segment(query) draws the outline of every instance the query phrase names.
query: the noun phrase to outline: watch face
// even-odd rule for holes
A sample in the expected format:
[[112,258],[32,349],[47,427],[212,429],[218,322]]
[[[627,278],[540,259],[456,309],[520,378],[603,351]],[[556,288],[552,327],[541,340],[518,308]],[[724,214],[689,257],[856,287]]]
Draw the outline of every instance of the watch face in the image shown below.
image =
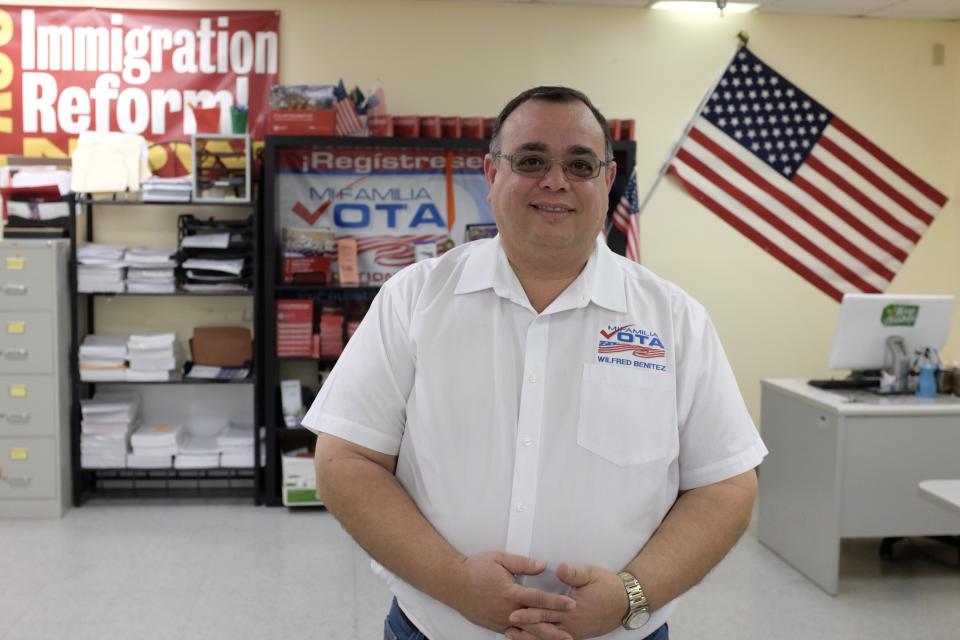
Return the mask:
[[638,629],[642,626],[647,623],[650,617],[650,613],[646,611],[637,611],[630,615],[625,622],[623,626],[631,630]]

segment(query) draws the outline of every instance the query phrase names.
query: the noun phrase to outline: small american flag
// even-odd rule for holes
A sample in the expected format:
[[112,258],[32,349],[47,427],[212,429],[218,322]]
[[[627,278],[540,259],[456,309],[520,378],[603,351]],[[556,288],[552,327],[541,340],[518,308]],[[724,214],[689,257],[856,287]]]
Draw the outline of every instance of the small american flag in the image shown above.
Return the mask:
[[613,213],[613,225],[626,237],[626,245],[625,256],[630,260],[640,263],[639,228],[640,224],[636,169],[634,168],[627,185]]
[[334,89],[334,96],[336,100],[336,133],[341,136],[345,136],[354,135],[362,131],[363,126],[357,114],[355,104],[353,100],[348,93],[342,80],[339,83]]
[[904,167],[860,133],[760,60],[744,47],[735,56],[680,145],[667,171],[677,177],[692,196],[783,264],[839,302],[845,292],[877,293],[885,290],[946,201],[945,196]]

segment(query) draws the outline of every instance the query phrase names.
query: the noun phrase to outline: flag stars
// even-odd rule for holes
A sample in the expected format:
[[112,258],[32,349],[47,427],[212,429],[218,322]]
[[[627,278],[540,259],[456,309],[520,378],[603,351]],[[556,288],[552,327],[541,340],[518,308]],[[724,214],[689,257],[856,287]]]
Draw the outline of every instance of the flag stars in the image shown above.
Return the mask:
[[744,85],[749,87],[753,85],[753,79],[750,77],[746,77],[744,80]]
[[747,134],[748,137],[752,139],[756,137],[756,131],[753,129],[748,129]]
[[771,76],[770,83],[771,85],[775,85],[779,84],[779,78],[775,76],[773,76],[772,78]]
[[750,90],[748,93],[748,97],[751,99],[756,99],[757,95],[757,92],[754,90]]
[[770,94],[771,93],[767,90],[762,90],[760,93],[761,98],[765,99],[769,98]]
[[798,153],[794,153],[793,156],[792,155],[794,161],[798,162],[800,161],[802,157],[801,154]]
[[803,148],[805,148],[809,147],[809,141],[805,139],[801,139],[800,143]]
[[763,70],[763,68],[761,64],[757,63],[753,65],[753,71],[758,74]]
[[760,143],[755,142],[751,144],[751,150],[755,152],[755,153],[759,151],[761,147]]
[[711,100],[715,101],[720,99],[720,95],[718,92],[714,92],[712,95]]
[[788,88],[785,92],[787,96],[791,98],[795,96],[795,90],[791,88]]
[[727,122],[726,118],[720,117],[717,122],[718,124],[721,128],[726,126]]
[[742,91],[737,91],[735,95],[738,100],[743,100],[745,96],[744,92]]
[[748,64],[745,63],[740,66],[740,70],[744,73],[748,73],[750,68]]
[[727,111],[729,113],[734,113],[736,110],[736,106],[732,104],[730,104],[729,106],[728,104]]
[[735,77],[734,77],[731,82],[732,85],[736,87],[740,86],[741,82],[739,78]]
[[750,108],[746,103],[744,103],[740,105],[739,109],[742,113],[746,113],[749,112]]
[[826,114],[821,112],[818,116],[818,119],[822,122],[826,121],[827,120],[827,116]]
[[798,110],[799,105],[797,101],[794,100],[789,103],[789,108],[794,111]]
[[792,173],[792,170],[790,166],[789,165],[784,167],[783,172],[788,175]]
[[760,86],[764,86],[766,83],[766,79],[762,76],[757,79],[757,84]]
[[743,138],[743,135],[742,131],[738,129],[734,131],[734,137],[739,140]]
[[810,109],[812,105],[810,101],[805,99],[802,103],[802,105],[803,109],[808,110]]

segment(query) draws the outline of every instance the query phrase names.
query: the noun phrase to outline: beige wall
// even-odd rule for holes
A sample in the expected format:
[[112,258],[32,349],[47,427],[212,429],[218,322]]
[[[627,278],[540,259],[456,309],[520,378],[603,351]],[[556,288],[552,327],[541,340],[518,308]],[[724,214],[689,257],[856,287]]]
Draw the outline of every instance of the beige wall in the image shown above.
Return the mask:
[[[696,106],[734,51],[737,31],[748,31],[755,52],[951,198],[957,198],[960,36],[958,23],[798,17],[778,15],[686,16],[618,7],[500,3],[411,1],[373,2],[252,2],[245,0],[135,3],[100,1],[98,7],[279,9],[281,13],[281,81],[291,83],[344,81],[367,88],[378,79],[385,88],[391,112],[451,115],[494,115],[504,102],[526,86],[557,82],[585,90],[608,116],[637,119],[638,165],[641,193],[652,184],[663,161]],[[662,183],[644,214],[642,232],[643,263],[661,275],[678,283],[708,307],[721,335],[752,414],[759,420],[759,381],[766,376],[829,376],[825,366],[839,305],[799,278],[689,197],[672,180]],[[938,218],[892,284],[891,292],[958,294],[959,241],[956,203],[951,202]],[[956,325],[944,356],[960,359],[960,334]],[[946,45],[946,66],[931,66],[933,44]],[[49,4],[88,4],[61,1]]]

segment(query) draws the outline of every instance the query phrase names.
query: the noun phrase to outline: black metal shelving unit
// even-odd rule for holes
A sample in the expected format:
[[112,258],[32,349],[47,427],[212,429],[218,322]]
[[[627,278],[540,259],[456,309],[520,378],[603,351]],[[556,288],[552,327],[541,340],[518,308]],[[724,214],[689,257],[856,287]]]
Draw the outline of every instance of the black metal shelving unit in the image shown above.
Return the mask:
[[[243,208],[251,211],[253,224],[253,289],[248,291],[226,292],[193,292],[180,289],[166,293],[79,293],[77,277],[77,230],[75,217],[70,220],[70,257],[69,272],[71,299],[71,341],[70,358],[72,389],[71,436],[72,500],[79,507],[87,496],[118,497],[242,496],[252,497],[254,504],[263,504],[263,471],[260,465],[261,453],[260,426],[263,422],[255,367],[247,378],[239,380],[190,379],[179,373],[170,381],[81,381],[79,369],[79,347],[82,337],[95,327],[94,297],[134,297],[140,299],[147,297],[171,298],[180,297],[252,297],[254,322],[254,367],[258,364],[256,343],[259,312],[260,254],[259,234],[262,202],[149,201],[125,199],[101,199],[83,198],[78,201],[85,209],[85,236],[87,243],[94,240],[93,217],[94,208],[103,206],[120,207],[202,208],[206,209]],[[92,397],[97,384],[117,385],[251,385],[254,410],[255,447],[254,468],[164,469],[82,469],[80,462],[81,409],[80,398]]]
[[[287,362],[314,362],[319,370],[332,367],[337,358],[276,357],[276,332],[275,311],[277,298],[312,298],[324,301],[371,300],[379,290],[379,286],[358,286],[346,287],[304,284],[281,284],[282,265],[281,231],[282,221],[277,212],[277,159],[279,150],[294,148],[354,148],[474,150],[487,150],[490,140],[456,139],[328,137],[296,136],[268,136],[262,153],[263,165],[262,193],[260,294],[258,298],[257,361],[261,363],[258,373],[257,395],[260,399],[262,423],[266,428],[266,458],[263,485],[265,503],[272,506],[281,505],[281,452],[314,443],[313,433],[304,428],[288,428],[284,426],[280,409],[279,381],[281,364]],[[614,156],[619,168],[610,196],[610,211],[616,206],[627,184],[636,159],[636,143],[632,141],[614,141]],[[615,251],[624,253],[626,239],[611,233],[610,244]]]

